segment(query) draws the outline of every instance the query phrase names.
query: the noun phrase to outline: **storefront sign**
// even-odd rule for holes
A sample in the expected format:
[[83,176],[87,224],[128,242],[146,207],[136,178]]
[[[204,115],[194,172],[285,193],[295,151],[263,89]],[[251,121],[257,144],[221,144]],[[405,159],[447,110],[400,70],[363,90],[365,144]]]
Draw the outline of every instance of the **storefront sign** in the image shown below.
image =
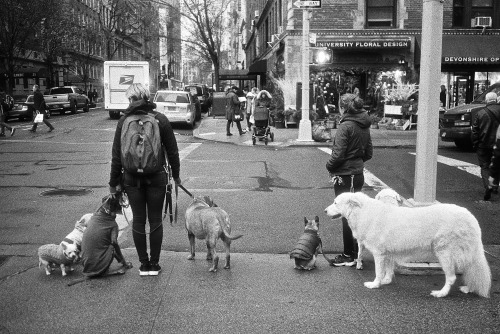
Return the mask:
[[409,49],[412,43],[408,40],[351,40],[353,41],[345,40],[340,40],[338,41],[317,41],[316,46],[321,47],[328,47],[332,49],[383,49],[396,48]]
[[486,64],[496,64],[500,63],[500,57],[455,57],[445,56],[447,57],[443,57],[443,62],[446,63],[472,63],[479,64],[477,63]]

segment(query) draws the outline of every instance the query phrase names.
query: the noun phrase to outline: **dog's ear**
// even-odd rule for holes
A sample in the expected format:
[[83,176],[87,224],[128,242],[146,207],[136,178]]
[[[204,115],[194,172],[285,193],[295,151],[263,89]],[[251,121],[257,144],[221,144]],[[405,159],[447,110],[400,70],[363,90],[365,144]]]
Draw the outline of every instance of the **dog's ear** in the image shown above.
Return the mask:
[[319,223],[319,217],[317,216],[315,216],[315,219],[314,219],[316,223]]
[[307,225],[308,223],[308,221],[306,217],[304,217],[304,225]]
[[365,196],[361,193],[353,193],[350,197],[347,204],[351,207],[361,207],[362,205],[363,196]]

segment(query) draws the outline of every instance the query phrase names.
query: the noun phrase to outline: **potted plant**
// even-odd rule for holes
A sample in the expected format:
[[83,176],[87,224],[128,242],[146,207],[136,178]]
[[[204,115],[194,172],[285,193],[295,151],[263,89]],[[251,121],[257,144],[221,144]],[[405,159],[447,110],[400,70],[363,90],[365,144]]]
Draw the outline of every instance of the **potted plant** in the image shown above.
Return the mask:
[[285,123],[285,113],[283,109],[280,109],[276,108],[270,112],[272,118],[274,122],[274,126],[277,128],[284,128],[285,126],[284,121]]

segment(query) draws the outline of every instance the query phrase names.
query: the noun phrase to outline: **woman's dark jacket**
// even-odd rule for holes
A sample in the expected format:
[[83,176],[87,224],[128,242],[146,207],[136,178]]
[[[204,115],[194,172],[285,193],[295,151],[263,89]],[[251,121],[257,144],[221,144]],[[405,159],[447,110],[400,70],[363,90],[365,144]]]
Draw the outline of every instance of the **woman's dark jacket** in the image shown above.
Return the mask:
[[372,158],[373,150],[370,132],[371,121],[366,111],[362,110],[352,110],[345,114],[341,120],[333,141],[332,153],[329,160],[326,165],[327,170],[332,174],[337,175],[354,175],[363,173],[364,166],[364,162]]
[[133,114],[153,114],[158,121],[160,132],[162,145],[166,149],[168,160],[172,170],[172,177],[175,179],[179,178],[180,172],[180,161],[176,139],[170,123],[166,116],[153,110],[156,106],[155,104],[144,100],[132,102],[126,110],[118,122],[113,142],[112,153],[111,168],[109,186],[114,187],[120,184],[122,174],[121,153],[121,134],[124,121],[127,116]]
[[43,94],[39,91],[35,91],[34,94],[33,100],[34,106],[33,104],[34,109],[38,111],[43,113],[45,110],[45,100]]

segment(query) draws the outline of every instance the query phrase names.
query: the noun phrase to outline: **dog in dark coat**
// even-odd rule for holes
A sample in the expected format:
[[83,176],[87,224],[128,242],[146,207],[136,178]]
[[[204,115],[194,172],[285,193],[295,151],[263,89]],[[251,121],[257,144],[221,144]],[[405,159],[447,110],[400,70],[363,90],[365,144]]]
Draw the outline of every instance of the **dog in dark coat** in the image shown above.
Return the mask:
[[[117,242],[119,229],[115,221],[117,213],[121,213],[122,206],[129,205],[125,197],[121,192],[114,195],[110,195],[104,198],[101,206],[91,218],[83,235],[81,256],[82,260],[84,277],[76,280],[67,285],[72,285],[91,278],[120,274],[124,274],[126,270],[133,267],[131,263],[126,261]],[[115,258],[123,267],[111,271],[108,269]]]

